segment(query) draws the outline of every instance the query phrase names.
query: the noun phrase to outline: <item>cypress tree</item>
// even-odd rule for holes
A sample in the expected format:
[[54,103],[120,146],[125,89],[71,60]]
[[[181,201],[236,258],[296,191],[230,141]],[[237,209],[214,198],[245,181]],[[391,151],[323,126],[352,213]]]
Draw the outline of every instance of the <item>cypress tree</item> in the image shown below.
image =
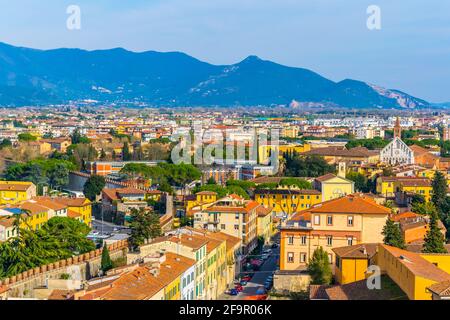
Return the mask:
[[444,176],[440,171],[436,171],[434,178],[432,182],[432,190],[433,188],[432,201],[433,203],[442,215],[443,204],[444,205],[446,201],[447,187],[448,189],[446,180]]
[[384,244],[396,247],[401,249],[405,249],[405,244],[399,225],[395,224],[390,218],[386,222],[385,226],[383,227],[382,234],[384,237],[383,242],[384,240]]
[[103,247],[102,253],[101,264],[101,269],[104,273],[105,272],[113,268],[113,264],[111,259],[107,245],[105,244]]
[[438,223],[439,219],[437,213],[434,209],[430,214],[430,218],[429,229],[427,232],[424,240],[425,240],[422,251],[425,253],[448,253],[444,245],[444,241],[445,241],[444,237],[439,228]]

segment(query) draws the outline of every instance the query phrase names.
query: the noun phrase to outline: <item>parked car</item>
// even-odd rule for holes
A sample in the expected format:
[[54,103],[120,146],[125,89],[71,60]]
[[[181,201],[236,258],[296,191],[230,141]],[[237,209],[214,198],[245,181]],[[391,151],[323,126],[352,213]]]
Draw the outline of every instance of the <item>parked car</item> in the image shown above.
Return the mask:
[[234,296],[238,295],[239,294],[238,290],[234,289],[230,289],[228,292],[229,295]]
[[248,281],[242,280],[240,282],[241,287],[242,286],[246,286],[248,283]]
[[272,252],[272,249],[265,249],[264,251],[263,249],[263,254],[268,254],[269,256]]
[[270,290],[271,289],[273,284],[271,283],[273,282],[265,282],[264,287],[266,290]]
[[264,287],[262,286],[258,287],[258,288],[256,292],[256,295],[262,295],[266,293],[266,291]]
[[237,284],[236,286],[235,284],[235,289],[239,292],[243,291],[243,286],[239,284]]
[[244,276],[240,279],[248,282],[253,278],[251,276],[247,274],[247,275]]
[[262,254],[261,257],[263,260],[267,260],[269,258],[269,254]]
[[277,243],[273,243],[272,246],[273,249],[278,248],[278,244]]

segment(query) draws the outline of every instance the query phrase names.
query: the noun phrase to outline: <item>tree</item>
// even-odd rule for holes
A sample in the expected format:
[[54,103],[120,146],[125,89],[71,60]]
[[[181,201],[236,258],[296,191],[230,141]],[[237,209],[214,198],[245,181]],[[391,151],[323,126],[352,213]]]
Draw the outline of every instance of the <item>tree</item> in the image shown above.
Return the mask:
[[103,176],[95,175],[91,175],[93,176],[89,177],[84,186],[83,191],[84,195],[91,201],[95,201],[96,197],[101,194],[102,189],[105,187],[106,183],[105,179]]
[[356,172],[351,172],[347,173],[346,178],[354,182],[355,184],[355,190],[360,192],[364,192],[365,193],[370,192],[369,180],[366,176],[360,173]]
[[384,168],[383,171],[382,175],[385,177],[389,177],[394,176],[394,174],[392,168],[388,167],[390,168]]
[[51,239],[59,244],[62,249],[70,256],[74,254],[80,254],[91,251],[95,249],[95,244],[90,240],[86,238],[90,231],[90,228],[84,223],[72,218],[64,217],[53,217],[45,223],[37,232],[40,238],[45,239]]
[[311,284],[330,284],[332,280],[332,272],[328,255],[326,251],[321,247],[320,247],[315,250],[311,259],[308,265],[307,269],[311,277]]
[[436,210],[435,210],[430,213],[430,217],[429,228],[426,234],[422,251],[425,253],[448,253],[444,245],[445,238],[440,229],[438,223],[439,218]]
[[100,154],[100,158],[99,156],[100,160],[105,160],[106,158],[107,157],[105,152],[103,148],[102,147]]
[[75,129],[71,136],[71,140],[72,144],[86,144],[90,143],[90,140],[86,137],[80,134],[80,133],[78,129]]
[[387,245],[393,246],[398,248],[405,249],[405,244],[399,225],[394,223],[391,219],[388,218],[384,227],[383,226],[382,234],[384,237],[383,242]]
[[436,207],[442,216],[444,212],[442,210],[443,206],[444,206],[446,201],[447,193],[448,188],[446,180],[444,176],[440,171],[436,171],[434,178],[432,182],[432,191],[433,189],[432,199],[431,199],[433,203]]
[[37,137],[32,135],[33,134],[27,133],[20,133],[18,136],[18,140],[22,142],[29,142],[36,141],[37,139]]
[[207,183],[205,184],[211,185],[215,185],[217,184],[214,178],[212,177],[210,177],[207,181]]
[[113,268],[113,263],[110,257],[108,246],[105,244],[103,247],[101,261],[101,270],[105,273],[109,270]]
[[300,189],[312,189],[312,187],[311,183],[304,179],[290,178],[283,178],[285,179],[281,179],[279,185],[281,186],[296,187]]
[[158,188],[159,191],[168,193],[169,194],[173,194],[174,192],[174,191],[170,184],[164,181],[164,182],[161,183]]
[[54,167],[50,169],[47,173],[50,185],[53,188],[59,189],[65,186],[69,183],[69,171],[65,165],[61,163],[57,163]]
[[0,144],[0,150],[7,147],[11,147],[12,145],[12,144],[11,140],[7,139],[3,139],[1,143]]
[[129,226],[131,230],[130,242],[131,242],[132,249],[136,249],[139,246],[145,243],[146,240],[160,236],[162,233],[159,218],[159,216],[153,212],[146,211],[143,207],[139,210],[132,208],[130,217],[131,221]]
[[128,142],[124,142],[122,150],[122,160],[125,161],[130,161],[132,158],[132,156],[130,152]]
[[291,153],[285,153],[284,156],[286,159],[285,172],[285,176],[292,177],[317,177],[329,173],[335,173],[336,169],[334,165],[329,165],[323,157],[316,155],[310,155],[304,156],[294,152]]

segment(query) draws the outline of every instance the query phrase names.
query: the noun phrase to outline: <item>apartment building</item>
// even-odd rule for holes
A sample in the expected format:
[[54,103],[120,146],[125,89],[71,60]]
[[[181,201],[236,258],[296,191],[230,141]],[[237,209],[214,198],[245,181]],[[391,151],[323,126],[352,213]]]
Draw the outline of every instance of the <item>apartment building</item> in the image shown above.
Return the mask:
[[354,194],[321,203],[313,206],[309,209],[298,213],[281,225],[280,230],[281,237],[280,246],[280,270],[301,270],[305,268],[313,253],[318,247],[322,247],[328,254],[330,263],[334,265],[335,259],[332,248],[354,245],[362,242],[375,243],[383,241],[382,230],[390,213],[389,209],[378,204],[371,198],[361,194]]
[[219,231],[230,235],[242,239],[243,253],[246,254],[255,249],[257,245],[257,207],[261,205],[257,201],[246,200],[234,194],[220,199],[211,206],[194,214],[194,227],[212,231]]
[[9,204],[16,204],[23,201],[28,200],[36,196],[36,186],[32,182],[14,181],[0,181],[0,205]]

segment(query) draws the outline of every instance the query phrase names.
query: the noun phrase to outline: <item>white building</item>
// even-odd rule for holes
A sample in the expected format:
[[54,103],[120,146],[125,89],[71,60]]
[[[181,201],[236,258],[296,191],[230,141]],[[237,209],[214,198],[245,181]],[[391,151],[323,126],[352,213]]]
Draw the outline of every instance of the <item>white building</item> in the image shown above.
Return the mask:
[[195,300],[195,283],[196,265],[194,264],[181,275],[181,300]]
[[414,154],[412,150],[399,138],[395,137],[393,141],[392,141],[384,148],[382,150],[380,154],[380,158],[381,162],[394,166],[397,165],[414,164]]

